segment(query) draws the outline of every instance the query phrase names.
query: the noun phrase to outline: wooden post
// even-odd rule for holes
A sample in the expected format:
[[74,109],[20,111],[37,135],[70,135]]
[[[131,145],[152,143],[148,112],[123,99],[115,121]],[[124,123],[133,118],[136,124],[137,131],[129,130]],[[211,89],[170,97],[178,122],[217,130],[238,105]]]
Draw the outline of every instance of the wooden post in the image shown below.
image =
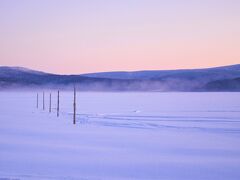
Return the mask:
[[76,124],[76,89],[74,85],[74,97],[73,108],[74,112],[73,115],[73,124]]
[[43,90],[43,110],[45,110],[45,95]]
[[51,113],[51,92],[49,98],[50,98],[49,101],[49,113]]
[[59,89],[58,91],[57,104],[57,117],[59,117]]
[[38,92],[37,94],[37,105],[36,105],[38,109]]

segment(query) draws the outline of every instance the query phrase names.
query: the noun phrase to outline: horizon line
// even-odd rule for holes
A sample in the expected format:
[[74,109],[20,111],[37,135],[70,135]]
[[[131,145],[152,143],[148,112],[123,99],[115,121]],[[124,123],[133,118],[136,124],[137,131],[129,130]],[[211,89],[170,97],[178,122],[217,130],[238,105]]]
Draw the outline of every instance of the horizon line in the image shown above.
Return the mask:
[[106,73],[123,72],[128,73],[152,71],[170,71],[187,70],[193,70],[208,69],[224,67],[227,67],[240,65],[240,63],[236,64],[229,64],[225,65],[211,66],[207,67],[189,68],[185,68],[167,69],[160,69],[138,70],[121,70],[103,71],[92,72],[82,73],[78,73],[74,74],[70,73],[54,73],[46,71],[33,68],[31,68],[24,66],[9,66],[5,65],[1,66],[0,64],[0,68],[3,67],[14,68],[18,69],[17,68],[24,70],[24,69],[27,70],[39,72],[50,74],[61,75],[84,75],[91,74]]

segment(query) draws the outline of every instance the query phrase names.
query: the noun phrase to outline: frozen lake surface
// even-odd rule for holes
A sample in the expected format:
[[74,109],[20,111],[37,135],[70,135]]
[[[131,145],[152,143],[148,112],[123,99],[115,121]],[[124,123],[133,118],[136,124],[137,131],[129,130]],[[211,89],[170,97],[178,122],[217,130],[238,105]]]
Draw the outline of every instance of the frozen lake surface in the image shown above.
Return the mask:
[[73,109],[73,92],[60,92],[60,116],[56,118],[56,92],[52,92],[52,103],[53,109],[52,113],[48,113],[49,97],[49,92],[45,92],[45,111],[42,110],[42,95],[39,93],[39,109],[36,108],[36,92],[0,92],[0,178],[13,179],[29,179],[58,180],[99,179],[159,179],[210,180],[217,179],[240,180],[240,93],[89,93],[77,92],[77,125],[72,125]]

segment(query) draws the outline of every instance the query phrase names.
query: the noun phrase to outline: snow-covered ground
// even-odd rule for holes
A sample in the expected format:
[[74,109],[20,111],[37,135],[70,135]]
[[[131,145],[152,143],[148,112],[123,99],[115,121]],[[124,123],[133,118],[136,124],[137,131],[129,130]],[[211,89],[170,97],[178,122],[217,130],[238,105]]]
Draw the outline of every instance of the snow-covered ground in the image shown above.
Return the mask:
[[46,101],[46,110],[42,111],[41,95],[39,99],[39,109],[36,108],[36,92],[0,92],[0,179],[41,179],[45,180],[66,179],[74,180],[79,179],[164,179],[205,180],[240,179],[240,93],[83,93],[77,92],[77,125],[72,124],[73,92],[65,92],[60,94],[60,117],[56,118],[56,92],[52,92],[53,100],[52,104],[54,109],[52,113],[48,113],[48,92],[45,93]]

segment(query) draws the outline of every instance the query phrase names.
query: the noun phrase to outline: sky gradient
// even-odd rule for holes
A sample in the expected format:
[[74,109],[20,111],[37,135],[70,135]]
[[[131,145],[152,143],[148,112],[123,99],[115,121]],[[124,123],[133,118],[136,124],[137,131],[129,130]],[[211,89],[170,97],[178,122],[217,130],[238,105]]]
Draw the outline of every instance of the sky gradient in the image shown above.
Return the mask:
[[170,69],[197,68],[236,64],[240,64],[240,0],[203,0],[199,1],[185,0],[72,0],[0,0],[0,65],[13,66],[21,66],[54,73],[69,74],[93,72],[127,70],[125,71]]

